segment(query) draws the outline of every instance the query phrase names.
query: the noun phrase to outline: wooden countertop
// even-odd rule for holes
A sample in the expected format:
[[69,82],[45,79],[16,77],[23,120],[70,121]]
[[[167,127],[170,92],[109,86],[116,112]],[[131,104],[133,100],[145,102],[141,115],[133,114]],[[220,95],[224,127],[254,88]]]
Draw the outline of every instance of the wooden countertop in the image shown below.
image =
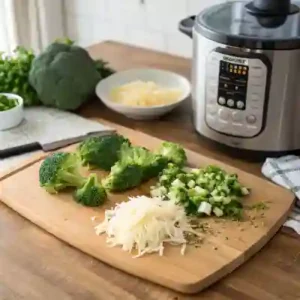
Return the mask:
[[[244,265],[227,277],[207,290],[198,295],[192,296],[184,296],[148,282],[138,279],[114,269],[74,249],[53,237],[21,217],[1,203],[0,206],[0,300],[25,299],[35,300],[54,299],[64,300],[69,299],[83,300],[104,299],[141,299],[145,300],[184,299],[204,299],[265,300],[282,299],[291,300],[300,299],[300,238],[289,230],[283,229],[276,235],[264,249]],[[80,110],[80,114],[89,117],[99,117],[161,138],[179,142],[193,150],[226,162],[253,173],[260,175],[260,164],[247,162],[228,156],[211,143],[199,137],[193,129],[191,121],[191,107],[187,103],[169,115],[159,121],[151,122],[141,122],[129,120],[106,109],[100,102],[96,100]],[[171,70],[189,77],[190,71],[190,60],[111,42],[107,42],[90,47],[90,53],[95,57],[100,57],[111,62],[111,66],[119,70],[136,67],[153,67]]]

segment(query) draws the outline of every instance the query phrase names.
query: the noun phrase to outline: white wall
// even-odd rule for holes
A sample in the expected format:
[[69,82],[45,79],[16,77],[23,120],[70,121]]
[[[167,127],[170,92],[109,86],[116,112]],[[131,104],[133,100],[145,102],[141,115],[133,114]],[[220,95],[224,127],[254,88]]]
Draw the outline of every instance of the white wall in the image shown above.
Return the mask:
[[64,4],[65,23],[67,35],[72,39],[76,40],[81,46],[87,46],[105,40],[115,40],[152,49],[158,50],[181,56],[190,57],[192,52],[192,42],[188,37],[178,31],[178,21],[188,16],[199,13],[204,8],[227,0],[65,0]]

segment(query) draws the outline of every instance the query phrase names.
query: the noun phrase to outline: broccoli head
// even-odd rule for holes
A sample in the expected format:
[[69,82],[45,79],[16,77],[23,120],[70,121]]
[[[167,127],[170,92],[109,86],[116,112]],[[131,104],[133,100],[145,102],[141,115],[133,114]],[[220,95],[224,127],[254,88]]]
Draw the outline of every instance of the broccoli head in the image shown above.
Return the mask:
[[112,167],[109,176],[104,179],[102,183],[105,188],[109,191],[118,192],[133,188],[137,186],[142,182],[143,178],[143,172],[141,167],[137,164],[125,164],[119,161]]
[[80,203],[86,206],[94,207],[99,206],[104,203],[107,197],[107,196],[106,192],[104,188],[98,181],[96,174],[91,174],[84,185],[80,188],[76,190],[74,194],[74,198],[76,202]]
[[46,50],[39,55],[33,60],[29,76],[29,82],[36,91],[41,102],[46,106],[50,106],[65,110],[74,110],[79,108],[82,104],[88,100],[89,96],[94,94],[95,87],[101,78],[94,62],[85,49],[72,44],[54,42],[47,47]]
[[50,193],[55,193],[68,187],[81,187],[85,183],[85,179],[80,173],[80,161],[76,154],[72,153],[64,152],[58,152],[48,156],[42,163],[39,170],[39,178],[40,186]]
[[139,165],[142,169],[143,173],[143,180],[147,180],[154,177],[158,176],[161,171],[166,167],[167,163],[167,159],[161,155],[157,155],[151,152],[147,149],[143,147],[135,146],[131,146],[127,144],[123,144],[120,151],[120,160],[124,164],[135,164]]
[[77,150],[81,159],[83,165],[86,166],[88,165],[92,168],[99,168],[104,170],[109,171],[111,168],[117,161],[119,157],[119,151],[123,143],[130,144],[129,140],[120,135],[114,134],[113,135],[100,137],[92,137],[87,139],[80,144]]
[[182,166],[186,163],[187,159],[187,157],[184,148],[180,145],[175,143],[164,141],[166,142],[163,142],[157,151],[157,153],[167,158],[169,162],[172,162],[180,166]]

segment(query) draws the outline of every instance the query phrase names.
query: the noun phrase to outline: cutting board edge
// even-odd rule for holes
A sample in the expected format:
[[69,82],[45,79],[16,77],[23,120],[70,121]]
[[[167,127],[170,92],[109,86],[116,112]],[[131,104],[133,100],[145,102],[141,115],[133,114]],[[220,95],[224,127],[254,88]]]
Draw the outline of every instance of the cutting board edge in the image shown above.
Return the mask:
[[[206,288],[215,283],[229,274],[244,263],[244,254],[242,253],[236,258],[231,262],[230,266],[227,265],[220,269],[215,273],[210,275],[203,280],[189,283],[176,282],[176,284],[172,284],[169,280],[163,281],[159,278],[154,277],[150,276],[143,276],[138,273],[132,272],[132,270],[129,266],[125,268],[116,263],[107,259],[103,259],[100,255],[95,255],[92,250],[87,249],[83,249],[82,247],[71,241],[69,241],[67,236],[60,235],[59,232],[50,228],[40,219],[35,218],[34,214],[30,215],[30,210],[24,211],[23,209],[22,212],[16,207],[9,202],[5,197],[1,197],[1,202],[25,219],[30,221],[34,226],[58,239],[74,249],[92,257],[108,265],[132,276],[137,277],[143,280],[147,280],[160,286],[165,287],[178,292],[185,294],[190,294],[190,295],[198,293],[202,291]],[[223,273],[224,269],[228,269],[226,273]],[[130,255],[127,259],[131,259]]]
[[[34,222],[29,218],[25,217],[23,213],[21,214],[18,209],[13,207],[7,200],[2,198],[2,202],[22,216],[30,220],[34,224],[57,238],[63,241],[72,247],[100,260],[100,261],[134,276],[148,280],[155,283],[185,294],[194,294],[199,292],[216,282],[236,269],[260,250],[276,233],[282,225],[292,206],[294,197],[291,192],[282,188],[263,178],[232,166],[212,158],[207,158],[212,162],[218,163],[230,167],[230,168],[251,176],[260,182],[268,183],[271,186],[279,191],[291,199],[287,199],[284,201],[290,201],[289,207],[272,228],[270,235],[265,235],[260,238],[255,245],[250,248],[244,253],[232,260],[229,266],[227,265],[217,271],[213,276],[209,276],[203,280],[194,282],[182,284],[181,285],[176,282],[177,286],[167,283],[163,284],[156,279],[151,277],[143,276],[131,272],[125,268],[121,268],[115,264],[104,260],[85,249],[78,247],[62,237],[46,229],[43,225],[38,222]],[[41,153],[39,156],[31,158],[20,166],[11,171],[9,171],[3,175],[0,174],[0,182],[20,172],[44,159],[49,153]],[[135,130],[117,125],[118,130],[125,135]],[[139,131],[137,133],[142,136],[147,137],[147,136],[160,142],[160,139]],[[198,156],[205,158],[205,156],[199,153],[189,150],[187,150],[188,154]],[[227,271],[224,275],[223,271],[225,267]],[[70,146],[74,148],[74,145]]]
[[131,275],[154,283],[178,292],[191,295],[198,293],[230,274],[258,253],[275,235],[283,224],[285,219],[288,215],[292,208],[292,203],[290,206],[269,232],[269,233],[263,236],[252,246],[246,252],[242,253],[230,262],[230,264],[221,268],[216,272],[203,279],[189,283],[184,283],[178,282],[174,285],[167,280],[163,281],[159,278],[141,275],[132,271],[129,266],[125,268],[118,264],[103,258],[99,255],[95,255],[92,250],[86,249],[68,239],[67,236],[60,235],[59,231],[56,231],[48,227],[46,223],[43,223],[42,219],[37,219],[33,213],[30,217],[30,210],[20,212],[20,210],[4,198],[6,197],[1,197],[1,192],[0,194],[1,202],[12,209],[22,217],[30,221],[34,225],[75,249],[98,260],[123,272]]
[[[203,285],[199,290],[199,282],[191,286],[189,291],[177,290],[186,294],[195,294],[200,292],[209,287],[234,271],[240,267],[246,262],[248,261],[254,256],[260,252],[263,248],[275,235],[280,229],[289,213],[291,213],[293,202],[290,207],[282,217],[278,221],[269,232],[270,234],[262,236],[255,245],[249,248],[246,252],[240,256],[243,257],[243,261],[238,261],[238,258],[231,262],[230,269],[225,275],[221,273],[223,269],[221,269],[216,273],[214,275],[213,281],[209,276],[202,281]],[[235,266],[234,264],[237,260],[237,264]]]
[[0,182],[22,171],[40,161],[44,159],[49,153],[45,153],[41,151],[41,153],[34,155],[31,158],[27,159],[20,164],[14,167],[12,167],[5,171],[0,172]]

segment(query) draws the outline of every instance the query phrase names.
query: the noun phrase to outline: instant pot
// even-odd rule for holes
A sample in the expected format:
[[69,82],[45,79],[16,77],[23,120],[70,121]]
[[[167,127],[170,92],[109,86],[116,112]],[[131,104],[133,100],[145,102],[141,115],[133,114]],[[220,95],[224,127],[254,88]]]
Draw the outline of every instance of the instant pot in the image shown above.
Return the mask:
[[290,152],[300,149],[300,15],[299,11],[300,3],[292,3],[287,0],[256,0],[249,3],[242,1],[229,2],[213,6],[203,11],[198,15],[180,21],[179,30],[193,38],[192,91],[194,125],[198,133],[221,144],[240,149],[271,153]]

